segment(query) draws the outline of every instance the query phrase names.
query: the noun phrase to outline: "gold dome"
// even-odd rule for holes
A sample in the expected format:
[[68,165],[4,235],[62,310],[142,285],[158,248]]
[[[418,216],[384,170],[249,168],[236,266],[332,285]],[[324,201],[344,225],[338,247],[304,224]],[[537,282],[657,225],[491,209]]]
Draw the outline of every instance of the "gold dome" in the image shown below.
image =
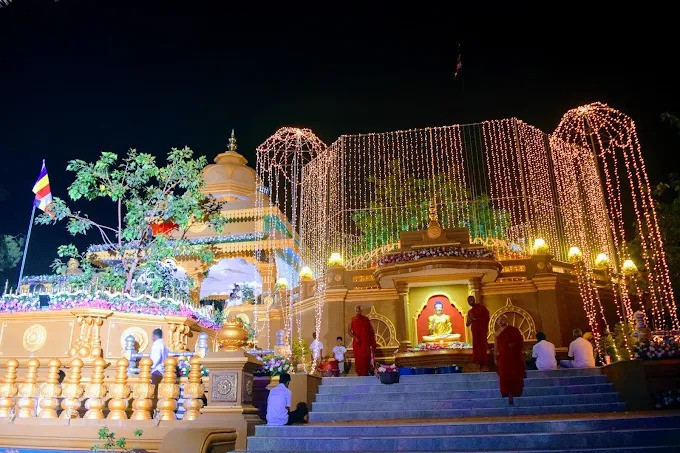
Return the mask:
[[256,188],[256,174],[255,170],[247,165],[247,160],[244,156],[237,152],[237,145],[234,130],[232,132],[228,150],[220,154],[215,157],[215,164],[211,164],[205,167],[202,172],[206,185],[202,190],[206,194],[214,196],[218,201],[247,200],[253,200]]

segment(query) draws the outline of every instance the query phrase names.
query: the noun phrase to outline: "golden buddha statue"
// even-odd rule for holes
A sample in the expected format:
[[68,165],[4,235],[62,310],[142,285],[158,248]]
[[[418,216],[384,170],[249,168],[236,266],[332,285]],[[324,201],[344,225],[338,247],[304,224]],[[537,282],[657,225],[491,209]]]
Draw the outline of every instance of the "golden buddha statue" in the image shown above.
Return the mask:
[[449,315],[443,313],[443,303],[440,301],[436,301],[434,305],[435,313],[428,318],[428,335],[422,336],[422,341],[426,343],[448,343],[460,340],[461,336],[460,334],[454,334],[453,332],[451,319]]

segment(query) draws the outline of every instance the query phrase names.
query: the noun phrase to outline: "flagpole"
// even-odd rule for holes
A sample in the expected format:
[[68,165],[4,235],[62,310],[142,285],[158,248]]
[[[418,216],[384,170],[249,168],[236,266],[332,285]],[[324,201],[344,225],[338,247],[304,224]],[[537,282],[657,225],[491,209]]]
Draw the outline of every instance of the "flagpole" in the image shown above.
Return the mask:
[[24,270],[25,263],[27,251],[29,244],[32,228],[34,221],[34,216],[36,208],[34,203],[33,205],[32,212],[27,235],[25,243],[24,253],[23,254],[17,286],[17,292],[19,292]]

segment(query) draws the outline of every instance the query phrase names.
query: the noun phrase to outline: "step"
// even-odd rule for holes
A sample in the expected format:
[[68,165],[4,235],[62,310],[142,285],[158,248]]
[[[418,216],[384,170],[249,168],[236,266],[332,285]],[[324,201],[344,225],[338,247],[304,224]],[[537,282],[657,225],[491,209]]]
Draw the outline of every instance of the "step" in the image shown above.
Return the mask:
[[530,406],[514,406],[483,408],[470,407],[463,409],[422,409],[418,410],[406,409],[395,411],[368,410],[364,411],[339,411],[335,410],[326,412],[313,411],[308,414],[311,422],[323,422],[365,420],[427,419],[488,416],[532,415],[545,414],[599,412],[616,412],[625,410],[625,402],[612,402],[607,403],[570,405]]
[[659,445],[680,445],[680,428],[636,429],[618,430],[614,436],[610,430],[560,433],[509,433],[481,435],[432,436],[422,435],[379,437],[320,437],[314,438],[293,436],[289,437],[253,437],[248,440],[249,451],[331,451],[417,451],[478,451],[482,449],[490,451],[498,451],[509,450],[516,451],[552,448],[577,448],[586,449],[595,448],[640,447]]
[[255,432],[257,437],[372,437],[420,435],[427,436],[473,434],[482,435],[497,433],[507,433],[564,432],[630,429],[632,426],[639,429],[670,428],[680,427],[680,415],[673,416],[652,416],[612,418],[608,416],[604,418],[583,418],[532,420],[487,420],[458,422],[406,423],[371,425],[350,425],[346,424],[320,425],[311,424],[292,426],[280,426],[258,425]]
[[[369,411],[378,407],[382,410],[389,411],[399,411],[407,405],[409,410],[429,409],[436,410],[472,408],[505,407],[508,403],[498,392],[493,398],[469,399],[450,399],[422,400],[416,399],[408,401],[374,401],[369,397],[364,401],[341,402],[316,402],[312,404],[312,412],[325,412],[336,411],[340,412],[353,411]],[[616,402],[620,401],[619,394],[615,392],[580,394],[517,397],[514,401],[515,407],[564,405],[573,405]]]
[[[495,388],[471,390],[455,390],[404,392],[341,393],[327,393],[317,394],[316,402],[340,402],[363,401],[369,400],[374,401],[410,401],[411,399],[420,400],[465,399],[471,399],[499,397],[499,390],[497,386]],[[602,393],[614,391],[613,385],[610,383],[600,384],[577,385],[558,387],[554,386],[542,387],[525,387],[523,397],[534,396],[563,395],[571,394]]]
[[[498,375],[494,372],[485,372],[481,373],[462,373],[440,374],[410,375],[404,375],[399,378],[405,382],[412,381],[416,382],[427,381],[462,381],[497,380]],[[533,378],[567,377],[586,376],[597,376],[602,375],[601,368],[587,368],[583,369],[564,369],[547,371],[527,370],[527,378]],[[347,385],[371,383],[379,378],[375,376],[365,376],[361,377],[326,377],[322,379],[322,385]]]
[[[440,382],[417,383],[406,380],[397,384],[388,385],[382,384],[374,377],[370,383],[347,385],[320,385],[318,394],[359,393],[388,392],[416,392],[422,391],[425,384],[429,391],[461,390],[492,389],[498,389],[498,381],[489,379],[478,381]],[[580,385],[601,384],[608,383],[607,377],[603,375],[593,375],[591,376],[556,377],[542,378],[528,378],[524,380],[524,388],[533,387],[563,386]]]

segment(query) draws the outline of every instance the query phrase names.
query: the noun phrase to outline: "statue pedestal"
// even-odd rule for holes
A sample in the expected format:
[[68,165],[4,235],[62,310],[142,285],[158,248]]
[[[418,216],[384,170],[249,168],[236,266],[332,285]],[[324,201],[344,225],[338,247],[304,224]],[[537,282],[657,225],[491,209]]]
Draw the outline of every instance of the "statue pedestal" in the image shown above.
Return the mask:
[[202,362],[210,371],[210,387],[207,394],[208,402],[207,406],[201,409],[201,416],[194,421],[196,426],[217,427],[230,427],[236,429],[237,435],[236,450],[245,450],[247,437],[254,434],[255,425],[263,423],[258,415],[258,410],[253,404],[253,373],[260,367],[261,362],[251,355],[242,350],[236,351],[222,351],[208,353]]
[[396,352],[395,357],[396,365],[401,368],[432,368],[455,365],[460,366],[464,372],[479,372],[479,367],[472,362],[472,348],[467,349],[445,349],[421,351],[409,352]]

